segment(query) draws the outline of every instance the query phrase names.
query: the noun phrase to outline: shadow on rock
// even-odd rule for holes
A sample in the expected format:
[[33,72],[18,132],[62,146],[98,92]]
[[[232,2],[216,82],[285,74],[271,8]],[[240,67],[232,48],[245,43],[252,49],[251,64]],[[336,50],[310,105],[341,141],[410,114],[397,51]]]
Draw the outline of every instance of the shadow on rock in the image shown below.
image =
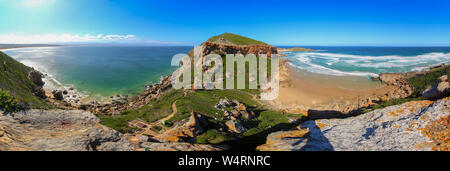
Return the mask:
[[[302,129],[309,129],[310,134],[306,140],[306,144],[305,144],[298,150],[303,151],[334,151],[334,149],[327,137],[324,136],[324,133],[328,130],[321,131],[320,127],[317,125],[316,121],[311,120],[311,121],[304,122],[301,126]],[[293,144],[294,145],[298,145],[302,142],[297,142],[299,143]]]

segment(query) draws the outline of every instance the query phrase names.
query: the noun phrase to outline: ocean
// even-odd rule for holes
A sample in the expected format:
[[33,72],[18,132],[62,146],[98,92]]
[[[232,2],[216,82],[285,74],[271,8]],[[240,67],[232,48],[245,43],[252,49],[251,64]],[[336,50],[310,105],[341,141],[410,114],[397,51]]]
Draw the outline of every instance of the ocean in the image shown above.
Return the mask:
[[5,50],[4,52],[22,63],[45,73],[57,80],[61,84],[67,87],[75,87],[78,91],[83,93],[92,97],[107,97],[112,95],[121,94],[134,95],[144,90],[146,85],[153,84],[159,82],[162,76],[170,75],[177,67],[171,66],[172,56],[179,53],[187,53],[194,47],[141,47],[119,46],[59,46],[57,47],[24,48]]
[[393,72],[400,72],[419,71],[424,70],[434,65],[443,63],[450,64],[450,47],[336,47],[312,46],[307,48],[318,50],[313,52],[284,52],[286,58],[292,61],[291,65],[300,70],[318,74],[322,74],[336,76],[356,76],[367,77],[376,76],[380,73]]
[[[145,89],[145,85],[156,83],[160,81],[161,77],[171,74],[176,68],[170,65],[172,56],[179,53],[187,53],[194,47],[141,47],[119,46],[61,46],[57,47],[24,48],[5,50],[4,52],[24,64],[35,68],[49,75],[65,86],[74,87],[79,91],[92,96],[106,97],[118,94],[134,95]],[[430,66],[443,63],[450,63],[450,47],[332,47],[317,46],[313,47],[307,47],[318,51],[312,52],[284,52],[287,58],[293,62],[289,63],[300,71],[306,71],[315,75],[324,75],[318,81],[325,78],[329,79],[351,77],[351,79],[340,79],[345,83],[351,80],[370,83],[369,79],[365,79],[380,73],[391,72],[403,72],[424,70]]]

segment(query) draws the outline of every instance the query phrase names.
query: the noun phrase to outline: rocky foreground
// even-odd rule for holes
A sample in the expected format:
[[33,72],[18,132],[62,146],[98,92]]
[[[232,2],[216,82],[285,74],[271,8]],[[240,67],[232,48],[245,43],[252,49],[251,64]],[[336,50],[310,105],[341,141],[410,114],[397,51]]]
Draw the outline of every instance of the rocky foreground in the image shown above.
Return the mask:
[[350,118],[342,119],[334,119],[312,120],[304,122],[299,126],[299,130],[285,131],[276,132],[269,135],[267,139],[267,143],[258,147],[258,150],[265,151],[338,151],[398,151],[420,151],[439,150],[446,151],[450,150],[450,98],[448,97],[438,101],[414,101],[373,111],[369,113]]
[[96,116],[89,112],[78,110],[30,110],[14,113],[4,113],[0,112],[0,151],[133,151],[138,150],[145,151],[202,151],[223,150],[226,148],[206,145],[183,143],[178,143],[166,142],[168,143],[153,142],[147,137],[143,136],[138,139],[118,132],[99,123],[99,119]]
[[126,141],[118,132],[99,124],[99,119],[92,114],[88,112],[77,110],[31,110],[14,113],[3,113],[0,117],[0,151],[10,150],[19,151],[25,150],[54,151],[77,151],[100,150],[122,151],[125,150],[134,150],[135,148],[132,144]]

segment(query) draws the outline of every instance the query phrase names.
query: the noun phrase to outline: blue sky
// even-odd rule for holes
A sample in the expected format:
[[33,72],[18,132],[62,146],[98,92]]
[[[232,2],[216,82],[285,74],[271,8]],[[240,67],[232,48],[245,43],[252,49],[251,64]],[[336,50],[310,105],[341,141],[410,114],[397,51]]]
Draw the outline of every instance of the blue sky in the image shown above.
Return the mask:
[[234,33],[257,39],[275,45],[338,45],[383,46],[450,46],[450,1],[446,0],[341,0],[290,1],[276,0],[178,0],[67,0],[0,0],[0,43],[72,42],[95,41],[101,42],[114,41],[133,42],[149,44],[198,44],[212,36],[226,32]]

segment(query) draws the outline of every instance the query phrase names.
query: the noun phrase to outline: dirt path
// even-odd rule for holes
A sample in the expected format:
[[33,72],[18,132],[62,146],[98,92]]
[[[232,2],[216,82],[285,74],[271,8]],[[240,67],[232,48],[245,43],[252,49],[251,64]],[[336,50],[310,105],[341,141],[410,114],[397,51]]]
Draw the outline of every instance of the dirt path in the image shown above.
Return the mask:
[[149,124],[144,122],[145,121],[140,121],[141,123],[146,125],[146,127],[142,130],[141,130],[139,134],[144,134],[149,135],[153,137],[160,135],[161,134],[150,129],[155,126],[161,126],[159,127],[164,128],[164,125],[162,124],[163,120],[165,122],[171,118],[176,114],[178,110],[177,111],[176,102],[178,101],[174,101],[172,104],[172,108],[173,112],[171,114],[164,118],[157,121],[153,122]]
[[162,121],[166,121],[173,117],[177,112],[176,102],[178,101],[174,101],[172,104],[172,108],[173,112],[171,114],[164,118],[158,121],[158,123],[162,123]]

